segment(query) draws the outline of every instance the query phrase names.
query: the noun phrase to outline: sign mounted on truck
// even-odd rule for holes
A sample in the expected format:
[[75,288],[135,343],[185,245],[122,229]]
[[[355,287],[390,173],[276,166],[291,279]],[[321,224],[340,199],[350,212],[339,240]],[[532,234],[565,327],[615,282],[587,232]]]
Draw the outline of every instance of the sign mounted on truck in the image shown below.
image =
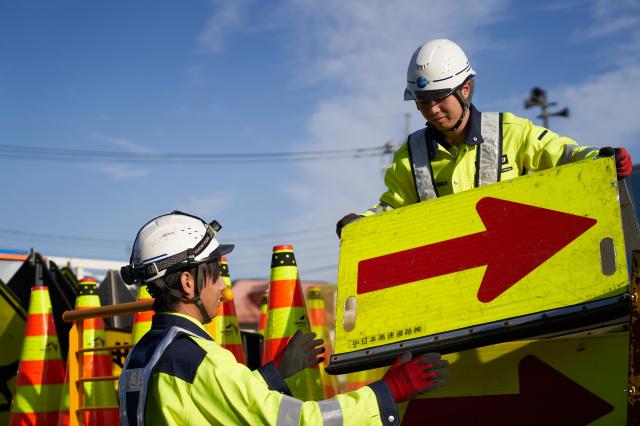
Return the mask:
[[622,296],[628,287],[628,276],[614,162],[608,158],[584,161],[391,211],[353,223],[343,230],[339,264],[335,354],[328,371],[339,373],[387,364],[398,352],[434,350],[449,352],[556,331],[621,316]]

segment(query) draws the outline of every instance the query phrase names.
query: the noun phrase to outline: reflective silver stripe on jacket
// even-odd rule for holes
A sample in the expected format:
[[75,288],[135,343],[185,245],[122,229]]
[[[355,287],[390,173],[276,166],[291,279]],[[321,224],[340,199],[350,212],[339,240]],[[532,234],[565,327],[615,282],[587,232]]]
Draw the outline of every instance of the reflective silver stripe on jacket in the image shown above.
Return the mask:
[[478,187],[498,182],[498,172],[500,165],[500,141],[501,137],[500,132],[500,114],[493,112],[481,114],[481,134],[484,141],[477,147],[479,156],[478,160],[479,170],[476,170]]
[[276,426],[295,426],[299,424],[303,402],[287,395],[283,395],[280,406],[276,423]]
[[380,201],[377,205],[367,210],[367,211],[371,212],[375,214],[379,214],[385,211],[391,210],[394,208],[393,207],[384,202]]
[[[295,426],[299,424],[300,420],[303,402],[295,398],[285,395],[283,395],[278,414],[276,426]],[[322,416],[323,426],[342,426],[343,422],[342,408],[336,399],[317,401]]]
[[326,399],[318,402],[322,415],[323,422],[323,426],[342,426],[343,420],[342,409],[338,400],[334,399]]
[[409,135],[408,143],[411,156],[415,183],[418,197],[420,201],[425,201],[438,197],[433,184],[433,176],[428,153],[428,146],[426,140],[426,127]]
[[584,160],[587,154],[599,150],[596,148],[587,148],[582,150],[574,155],[574,151],[575,151],[580,147],[576,145],[570,145],[568,144],[563,146],[563,153],[561,157],[558,162],[557,166],[565,165],[571,162],[576,161]]
[[[480,186],[498,182],[498,172],[500,165],[500,156],[502,135],[500,133],[500,113],[481,113],[481,134],[484,142],[478,146],[478,166],[476,172],[476,180]],[[433,182],[433,175],[430,163],[425,135],[426,127],[411,134],[408,141],[416,187],[420,201],[430,200],[437,197]]]
[[138,406],[136,411],[137,425],[142,426],[145,424],[145,406],[149,380],[154,367],[161,357],[167,347],[181,334],[185,334],[200,337],[195,334],[181,327],[173,326],[169,330],[165,336],[160,342],[156,348],[150,360],[145,367],[131,370],[127,369],[130,357],[133,352],[130,352],[123,368],[125,372],[124,380],[120,380],[118,392],[120,401],[120,419],[123,426],[129,426],[129,419],[127,418],[126,401],[126,392],[132,392],[139,391]]

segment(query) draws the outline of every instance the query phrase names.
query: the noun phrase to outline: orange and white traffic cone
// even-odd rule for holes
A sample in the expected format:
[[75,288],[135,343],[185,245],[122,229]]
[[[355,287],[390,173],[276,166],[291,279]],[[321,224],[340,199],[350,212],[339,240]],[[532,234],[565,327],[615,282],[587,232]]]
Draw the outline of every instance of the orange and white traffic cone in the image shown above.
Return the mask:
[[268,305],[268,290],[266,290],[262,297],[260,307],[260,314],[257,332],[264,336],[267,321]]
[[321,287],[317,286],[307,288],[307,297],[306,302],[310,320],[311,330],[316,334],[317,338],[324,339],[324,360],[319,366],[325,397],[330,398],[339,393],[339,387],[337,377],[326,373],[325,369],[329,363],[329,358],[333,352],[331,345],[331,341],[326,323],[325,306],[324,300],[321,293]]
[[[134,345],[151,329],[152,318],[155,312],[153,311],[142,311],[135,314],[132,327],[132,331],[131,344]],[[137,292],[137,301],[151,300],[152,298],[147,289],[147,284],[139,284]]]
[[10,409],[9,425],[13,426],[22,425],[38,426],[43,425],[55,425],[58,421],[61,396],[65,377],[65,368],[60,349],[59,343],[52,313],[52,307],[48,287],[44,286],[33,286],[31,292],[25,333],[16,380],[16,389]]
[[[85,381],[84,386],[84,407],[113,406],[118,406],[114,384],[110,381]],[[95,377],[101,377],[112,376],[111,354],[107,351],[91,351],[83,353],[83,379],[89,379]],[[83,319],[83,345],[85,349],[105,346],[105,338],[104,323],[102,318]],[[100,307],[100,301],[97,292],[97,284],[94,278],[84,278],[79,281],[80,288],[76,303],[76,309]],[[117,409],[111,410],[91,410],[84,413],[84,425],[108,425],[119,424],[119,414]]]
[[[273,248],[271,267],[270,286],[268,300],[268,313],[265,334],[265,347],[263,363],[272,361],[279,352],[285,348],[296,331],[300,330],[304,333],[309,333],[311,330],[303,296],[293,249],[291,245],[278,245]],[[306,368],[285,380],[291,390],[294,397],[304,400],[323,400],[324,396],[319,369],[317,365],[311,368]]]
[[[246,364],[239,324],[237,318],[234,300],[230,300],[221,302],[218,308],[217,315],[212,322],[215,323],[213,338],[219,345],[232,352],[239,363]],[[231,289],[232,285],[230,277],[227,258],[222,256],[221,261],[221,269],[220,274],[224,281],[227,289]]]

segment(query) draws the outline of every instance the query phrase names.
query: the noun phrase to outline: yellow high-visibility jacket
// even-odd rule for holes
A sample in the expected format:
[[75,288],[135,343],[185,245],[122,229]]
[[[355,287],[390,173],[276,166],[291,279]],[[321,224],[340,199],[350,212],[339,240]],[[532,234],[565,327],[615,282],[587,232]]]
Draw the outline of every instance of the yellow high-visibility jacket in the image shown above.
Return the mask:
[[472,104],[465,141],[457,148],[450,144],[442,133],[429,126],[410,135],[407,141],[395,152],[392,164],[385,174],[386,191],[374,207],[363,214],[365,216],[431,199],[464,191],[486,184],[512,179],[530,171],[534,172],[597,156],[599,149],[579,145],[570,138],[560,136],[549,130],[533,124],[530,120],[507,113],[481,113]]
[[123,425],[319,425],[325,424],[364,425],[398,425],[398,414],[389,387],[381,381],[329,400],[304,402],[291,397],[287,386],[271,362],[254,372],[237,362],[233,354],[213,341],[201,324],[191,317],[174,313],[160,313],[153,316],[152,328],[133,349],[122,372],[119,387],[121,405],[120,416]]

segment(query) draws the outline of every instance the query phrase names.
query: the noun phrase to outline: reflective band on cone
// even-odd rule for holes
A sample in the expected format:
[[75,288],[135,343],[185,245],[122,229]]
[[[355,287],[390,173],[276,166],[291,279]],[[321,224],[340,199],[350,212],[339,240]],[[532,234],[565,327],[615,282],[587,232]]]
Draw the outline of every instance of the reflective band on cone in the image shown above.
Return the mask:
[[[236,359],[239,363],[246,364],[238,320],[237,319],[234,300],[221,302],[218,308],[217,314],[212,323],[215,323],[214,332],[212,335],[213,339],[221,346],[233,353]],[[232,285],[230,277],[227,258],[221,257],[221,275],[226,285],[227,289],[231,289]]]
[[[112,381],[89,381],[84,383],[84,407],[113,406],[118,406],[115,389]],[[111,355],[108,351],[91,351],[83,353],[83,378],[112,376]],[[104,323],[101,318],[83,319],[83,345],[84,349],[105,346],[105,338]],[[92,278],[84,278],[79,281],[80,289],[76,302],[76,309],[100,307],[100,301],[97,292],[96,280]],[[84,419],[85,425],[104,425],[119,424],[119,414],[117,409],[113,410],[99,410],[84,412]]]
[[384,375],[388,367],[382,367],[374,369],[361,371],[350,373],[345,374],[345,383],[344,392],[348,392],[356,390],[375,381],[380,380]]
[[[307,334],[311,331],[300,282],[293,247],[289,245],[274,246],[272,255],[267,322],[265,332],[265,346],[263,363],[271,361],[288,343],[298,329]],[[319,368],[316,366],[312,368],[306,368],[285,380],[294,397],[303,400],[323,400],[324,396]]]
[[260,314],[257,332],[264,336],[266,327],[267,320],[268,306],[268,290],[266,290],[262,297],[260,308]]
[[317,337],[324,339],[324,361],[319,365],[325,396],[326,398],[330,398],[339,393],[339,387],[337,377],[326,373],[325,369],[329,363],[329,358],[333,352],[331,345],[331,340],[326,322],[325,305],[321,292],[321,287],[315,286],[307,288],[307,297],[306,302],[311,326],[311,330],[315,333]]
[[[153,315],[154,315],[154,311],[144,311],[140,312],[137,312],[134,317],[132,329],[132,344],[136,344],[150,329]],[[139,284],[137,292],[137,301],[151,300],[152,298],[148,292],[146,284]]]
[[31,292],[25,334],[16,380],[16,389],[10,409],[9,425],[54,425],[58,422],[60,401],[64,381],[65,369],[61,354],[55,326],[52,314],[52,309],[48,287],[44,286],[33,286]]

